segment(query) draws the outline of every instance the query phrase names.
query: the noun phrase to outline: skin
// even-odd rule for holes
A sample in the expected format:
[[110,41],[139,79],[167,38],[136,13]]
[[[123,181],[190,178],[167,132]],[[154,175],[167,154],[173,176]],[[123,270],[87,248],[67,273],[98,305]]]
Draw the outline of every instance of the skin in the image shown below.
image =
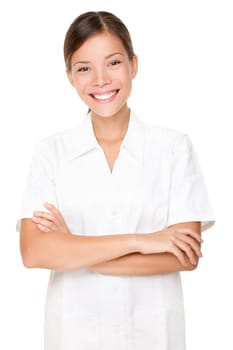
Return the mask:
[[[71,61],[71,70],[67,69],[67,75],[70,82],[77,92],[79,96],[87,105],[91,111],[94,132],[97,140],[102,147],[111,172],[113,171],[114,162],[119,153],[120,145],[125,135],[128,125],[130,112],[127,104],[127,100],[130,95],[132,87],[132,81],[136,76],[138,68],[138,60],[136,55],[130,60],[124,47],[119,39],[115,36],[105,32],[104,33],[95,35],[88,39],[73,55]],[[118,93],[108,102],[103,102],[103,100],[96,100],[93,96],[106,94],[116,92]]]
[[[127,100],[130,95],[132,87],[132,81],[137,73],[138,61],[136,56],[129,60],[127,53],[119,39],[114,35],[107,33],[103,33],[92,36],[73,54],[71,61],[71,70],[67,70],[67,76],[70,81],[83,101],[89,107],[92,112],[92,119],[95,130],[99,137],[106,139],[106,127],[111,128],[111,133],[108,139],[112,139],[114,135],[118,135],[119,126],[121,133],[124,126],[126,126],[129,115],[129,110],[127,106]],[[92,97],[96,95],[113,92],[117,91],[116,95],[109,104]]]
[[[195,231],[200,232],[200,222],[190,222],[188,223],[182,223],[170,226],[168,229],[156,233],[157,253],[152,254],[146,249],[140,253],[136,252],[102,262],[102,263],[86,267],[90,270],[101,273],[120,275],[141,275],[162,274],[172,272],[195,269],[198,263],[198,259],[202,256],[200,249],[200,245],[203,241],[198,233],[192,236]],[[38,227],[42,231],[46,233],[59,231],[68,234],[72,234],[65,223],[63,216],[56,207],[49,203],[45,203],[45,208],[49,211],[35,211],[32,220]],[[145,235],[137,234],[137,242],[142,245]],[[155,234],[146,234],[146,239],[151,238],[151,245],[155,240]],[[162,253],[166,249],[174,254],[168,253]],[[170,249],[169,246],[169,239],[170,241]],[[178,247],[182,248],[179,251]]]
[[[137,233],[120,235],[86,236],[71,233],[66,225],[61,213],[53,206],[48,203],[44,205],[49,212],[35,212],[32,218],[22,219],[20,245],[24,266],[45,268],[63,271],[85,268],[101,273],[127,275],[148,275],[195,269],[199,259],[202,255],[200,249],[202,241],[200,234],[200,222],[179,223],[161,231],[144,234]],[[115,161],[118,156],[121,143],[127,130],[130,112],[126,102],[131,93],[132,81],[137,73],[138,61],[136,55],[130,60],[124,47],[117,37],[108,33],[103,33],[92,36],[73,54],[71,62],[71,69],[66,71],[68,78],[80,97],[91,110],[92,123],[95,135],[105,154],[110,170],[113,171]]]

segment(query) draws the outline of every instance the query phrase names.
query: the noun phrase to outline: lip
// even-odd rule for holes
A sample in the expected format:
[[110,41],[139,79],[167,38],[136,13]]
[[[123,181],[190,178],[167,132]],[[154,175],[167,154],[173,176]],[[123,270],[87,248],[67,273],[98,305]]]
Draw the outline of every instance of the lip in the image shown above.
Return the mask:
[[119,89],[113,89],[115,90],[104,91],[106,92],[100,91],[102,92],[91,93],[90,96],[96,101],[94,102],[101,103],[108,103],[112,101],[115,98],[119,91]]

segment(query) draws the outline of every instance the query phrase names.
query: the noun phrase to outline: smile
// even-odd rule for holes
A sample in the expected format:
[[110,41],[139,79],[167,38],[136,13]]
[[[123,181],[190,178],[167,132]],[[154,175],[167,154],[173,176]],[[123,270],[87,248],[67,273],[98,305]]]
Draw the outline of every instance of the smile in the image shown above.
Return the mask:
[[115,90],[107,92],[100,94],[91,94],[92,97],[96,100],[100,102],[110,102],[119,91],[120,90]]

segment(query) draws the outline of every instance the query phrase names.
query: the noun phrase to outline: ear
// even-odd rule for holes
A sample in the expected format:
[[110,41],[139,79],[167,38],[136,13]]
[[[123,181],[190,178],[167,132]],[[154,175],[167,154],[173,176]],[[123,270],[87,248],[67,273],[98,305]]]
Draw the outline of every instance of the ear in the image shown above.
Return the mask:
[[68,79],[70,82],[73,87],[74,85],[73,78],[71,70],[68,68],[66,68],[66,72]]
[[136,77],[138,69],[138,58],[135,54],[132,58],[131,63],[132,67],[131,69],[132,79],[134,79]]

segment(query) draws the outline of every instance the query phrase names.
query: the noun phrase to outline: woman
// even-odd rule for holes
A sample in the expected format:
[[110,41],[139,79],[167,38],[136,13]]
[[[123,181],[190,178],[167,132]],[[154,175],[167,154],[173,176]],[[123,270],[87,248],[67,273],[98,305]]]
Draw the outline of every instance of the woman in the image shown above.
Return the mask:
[[127,28],[115,15],[105,12],[89,12],[81,15],[72,23],[66,35],[64,46],[64,54],[68,79],[89,108],[89,113],[78,127],[52,136],[38,143],[35,149],[21,208],[21,252],[25,267],[47,268],[52,270],[47,296],[45,326],[45,350],[119,350],[134,349],[185,350],[183,301],[179,271],[195,269],[201,256],[201,231],[211,226],[214,219],[200,168],[189,138],[181,133],[141,122],[127,105],[133,80],[137,73],[137,60]]

